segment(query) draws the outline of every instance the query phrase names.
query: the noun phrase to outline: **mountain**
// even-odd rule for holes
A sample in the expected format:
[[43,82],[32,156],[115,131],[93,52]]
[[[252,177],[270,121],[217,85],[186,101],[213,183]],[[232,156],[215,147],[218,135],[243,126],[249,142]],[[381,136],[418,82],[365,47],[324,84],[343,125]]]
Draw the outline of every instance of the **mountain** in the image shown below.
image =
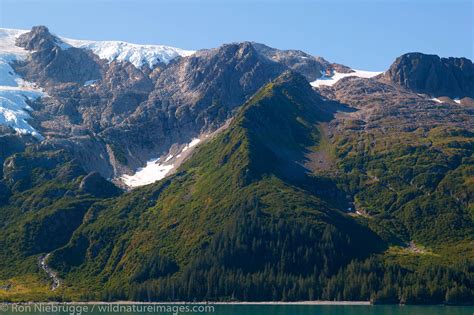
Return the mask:
[[428,55],[420,53],[409,53],[401,56],[394,62],[385,74],[387,79],[402,86],[420,93],[425,93],[436,97],[441,96],[447,96],[451,98],[455,98],[474,97],[474,65],[471,60],[464,58],[441,58],[435,55]]
[[469,68],[472,62],[464,58],[439,58],[417,53],[400,56],[385,73],[358,70],[295,50],[280,50],[250,41],[190,52],[168,47],[112,42],[77,41],[57,36],[41,25],[29,31],[0,29],[0,162],[3,166],[0,175],[0,299],[7,301],[44,300],[307,300],[370,300],[376,303],[433,303],[464,304],[472,302],[474,294],[473,251],[474,220],[473,189],[474,109],[469,87],[474,83]]
[[[150,69],[145,63],[138,68],[127,60],[122,58],[124,54],[135,60],[140,59],[134,53],[142,52],[144,60],[158,51],[154,46],[137,47],[131,44],[112,45],[108,42],[91,44],[64,39],[51,34],[46,27],[35,27],[29,32],[15,33],[8,45],[20,48],[13,43],[25,48],[23,57],[10,64],[22,79],[33,83],[44,91],[43,98],[35,104],[31,124],[42,127],[38,137],[46,138],[42,145],[46,147],[74,150],[76,156],[88,171],[97,171],[107,178],[115,178],[118,183],[123,175],[129,175],[152,159],[168,156],[173,144],[183,147],[193,139],[213,132],[232,116],[232,111],[265,84],[287,70],[288,66],[258,52],[251,42],[226,45],[216,49],[204,50],[192,54],[171,48],[166,50],[182,52],[182,57],[174,54],[168,55]],[[116,56],[112,59],[103,60],[102,47],[109,47],[114,52],[106,57]],[[312,61],[300,69],[309,69],[319,62],[317,58],[311,57]],[[300,54],[292,59],[305,61],[308,57]],[[102,153],[91,157],[89,151]]]
[[[281,293],[291,288],[283,283],[302,276],[306,285],[321,273],[331,274],[340,266],[355,258],[362,258],[381,249],[383,244],[374,233],[322,199],[307,193],[304,188],[287,183],[288,176],[300,175],[299,181],[317,182],[301,166],[302,154],[316,144],[318,138],[317,123],[330,117],[330,110],[300,75],[285,73],[260,91],[244,105],[227,129],[199,148],[188,162],[182,165],[180,172],[163,182],[96,206],[86,214],[86,222],[78,229],[68,245],[53,253],[50,263],[67,281],[93,288],[102,280],[110,294],[140,294],[136,287],[155,286],[154,299],[166,298],[171,288],[166,286],[168,279],[176,280],[176,299],[232,298],[253,299],[272,298],[271,285],[276,286]],[[267,288],[258,292],[251,292],[250,284],[236,282],[224,293],[220,289],[201,285],[211,274],[218,282],[229,281],[236,276],[247,278],[262,277],[255,285]],[[267,275],[282,278],[267,281]],[[92,278],[91,270],[97,271]],[[281,249],[279,243],[285,243]]]

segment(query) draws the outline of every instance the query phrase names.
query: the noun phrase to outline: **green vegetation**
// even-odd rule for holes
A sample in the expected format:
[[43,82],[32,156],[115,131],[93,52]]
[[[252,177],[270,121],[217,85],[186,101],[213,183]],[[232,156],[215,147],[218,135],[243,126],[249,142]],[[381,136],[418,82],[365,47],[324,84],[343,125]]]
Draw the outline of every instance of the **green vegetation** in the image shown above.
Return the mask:
[[[162,181],[112,198],[98,198],[81,189],[84,173],[69,159],[55,153],[35,167],[35,159],[46,158],[40,154],[17,155],[10,173],[6,172],[4,182],[10,198],[0,208],[5,230],[1,237],[0,283],[12,283],[9,293],[0,290],[1,299],[44,299],[44,277],[37,266],[38,254],[52,252],[49,262],[63,280],[60,289],[50,293],[48,298],[82,300],[286,300],[371,300],[376,303],[436,303],[461,304],[473,302],[474,264],[472,193],[472,133],[441,126],[392,135],[375,128],[366,133],[360,131],[360,122],[347,122],[353,127],[329,140],[325,127],[332,114],[326,104],[299,75],[285,74],[259,91],[240,109],[227,129],[196,149],[192,157],[181,166],[177,173]],[[322,150],[334,164],[324,172],[311,172],[304,166],[309,156]],[[36,279],[30,291],[25,292],[17,279],[25,274]],[[361,215],[345,212],[352,204]],[[60,234],[56,224],[64,228]]]
[[81,184],[84,178],[85,174],[80,166],[62,151],[40,152],[30,150],[23,153],[17,153],[6,160],[4,170],[4,179],[0,184],[4,198],[0,203],[0,211],[2,230],[0,237],[0,284],[0,288],[0,297],[5,300],[40,299],[56,298],[58,294],[54,294],[50,290],[49,280],[44,272],[38,266],[40,256],[67,244],[72,234],[81,224],[87,209],[99,199],[85,191]]

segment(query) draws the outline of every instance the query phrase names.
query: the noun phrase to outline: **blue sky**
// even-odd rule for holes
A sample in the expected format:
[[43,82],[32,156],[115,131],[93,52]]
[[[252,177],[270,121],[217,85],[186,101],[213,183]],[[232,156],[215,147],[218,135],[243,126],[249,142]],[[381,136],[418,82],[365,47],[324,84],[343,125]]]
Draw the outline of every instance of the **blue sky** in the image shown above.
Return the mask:
[[85,0],[0,0],[0,27],[27,29],[34,25],[46,25],[56,34],[76,39],[121,40],[146,44],[163,44],[188,49],[195,49],[216,47],[224,43],[248,40],[260,42],[281,49],[299,49],[314,55],[322,56],[331,61],[345,64],[357,69],[372,70],[385,70],[395,58],[405,52],[418,51],[446,56],[467,57],[474,60],[474,0],[455,1],[441,0],[365,0],[361,1],[259,0],[222,1],[206,0],[173,0],[165,1],[137,0],[133,1]]

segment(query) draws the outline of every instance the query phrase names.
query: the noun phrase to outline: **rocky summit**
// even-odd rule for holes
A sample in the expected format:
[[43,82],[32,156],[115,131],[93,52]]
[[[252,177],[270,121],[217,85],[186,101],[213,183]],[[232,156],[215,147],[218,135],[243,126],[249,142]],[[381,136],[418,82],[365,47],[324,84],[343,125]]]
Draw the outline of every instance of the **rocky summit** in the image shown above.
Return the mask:
[[0,301],[89,300],[180,301],[274,301],[347,300],[413,304],[470,304],[474,299],[474,179],[474,67],[470,59],[411,53],[398,57],[388,69],[377,72],[359,70],[296,50],[280,50],[255,42],[228,43],[219,47],[190,51],[167,46],[65,39],[41,25],[26,31],[0,28]]

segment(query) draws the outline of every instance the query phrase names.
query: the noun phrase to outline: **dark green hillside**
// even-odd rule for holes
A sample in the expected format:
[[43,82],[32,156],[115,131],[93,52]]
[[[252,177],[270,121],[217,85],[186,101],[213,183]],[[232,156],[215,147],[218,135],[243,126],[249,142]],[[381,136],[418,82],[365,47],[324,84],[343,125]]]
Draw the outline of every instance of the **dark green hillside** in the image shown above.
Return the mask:
[[[367,228],[307,191],[289,183],[285,180],[291,173],[303,178],[307,175],[299,162],[303,157],[303,152],[318,141],[317,122],[329,118],[323,103],[301,76],[286,74],[261,90],[243,107],[228,129],[200,148],[175,176],[163,182],[134,191],[115,200],[97,204],[87,213],[85,223],[76,232],[68,245],[54,253],[51,264],[60,271],[68,284],[86,287],[101,298],[158,299],[238,299],[245,300],[310,299],[319,297],[321,293],[315,283],[332,275],[355,258],[362,259],[384,247],[378,237]],[[104,296],[99,290],[105,285],[108,293]]]
[[39,152],[28,150],[27,152],[15,154],[7,159],[4,164],[4,176],[0,184],[1,193],[0,206],[1,229],[0,240],[0,281],[8,280],[6,285],[19,281],[22,285],[29,282],[30,289],[43,285],[38,282],[38,277],[45,279],[44,286],[49,286],[45,276],[38,268],[38,257],[67,244],[72,234],[79,226],[87,209],[95,202],[106,196],[116,196],[120,193],[118,189],[101,177],[97,184],[103,193],[99,199],[94,192],[88,191],[88,177],[82,168],[63,151]]

